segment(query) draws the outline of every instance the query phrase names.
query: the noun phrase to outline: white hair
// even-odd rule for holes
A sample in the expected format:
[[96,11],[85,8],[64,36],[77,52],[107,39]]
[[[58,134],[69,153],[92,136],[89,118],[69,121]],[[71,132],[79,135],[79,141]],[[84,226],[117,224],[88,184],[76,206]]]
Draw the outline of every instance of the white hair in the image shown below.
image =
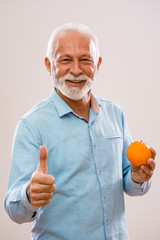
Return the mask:
[[49,39],[47,49],[46,56],[52,64],[53,52],[53,47],[55,40],[59,33],[72,32],[76,32],[89,35],[94,42],[95,43],[96,51],[96,64],[98,63],[99,55],[98,39],[97,38],[87,26],[82,24],[72,23],[66,23],[56,28],[52,33]]

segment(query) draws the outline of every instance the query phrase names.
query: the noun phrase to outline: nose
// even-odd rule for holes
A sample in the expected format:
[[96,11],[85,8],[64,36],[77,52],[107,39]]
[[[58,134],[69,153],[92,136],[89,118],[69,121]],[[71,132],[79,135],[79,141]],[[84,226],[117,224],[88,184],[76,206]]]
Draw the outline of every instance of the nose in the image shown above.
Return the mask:
[[78,60],[74,60],[72,63],[70,70],[70,74],[71,73],[76,76],[80,75],[82,73],[82,69],[80,67],[79,61]]

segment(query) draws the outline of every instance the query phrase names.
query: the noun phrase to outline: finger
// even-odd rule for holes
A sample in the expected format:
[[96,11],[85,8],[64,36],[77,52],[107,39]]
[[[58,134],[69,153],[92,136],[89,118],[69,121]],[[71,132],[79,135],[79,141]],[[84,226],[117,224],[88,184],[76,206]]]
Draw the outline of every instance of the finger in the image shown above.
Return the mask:
[[47,166],[47,150],[46,145],[45,147],[44,145],[40,147],[39,152],[39,161],[38,170],[37,168],[38,172],[44,173],[42,174],[47,174],[48,171]]
[[142,182],[146,182],[150,180],[151,176],[150,176],[147,174],[141,169],[140,170],[140,171]]
[[37,200],[39,201],[36,200],[31,202],[31,204],[35,207],[39,208],[47,205],[50,203],[50,199],[46,200]]
[[43,174],[43,175],[36,172],[32,175],[32,184],[33,184],[35,183],[37,187],[38,183],[40,185],[53,185],[55,181],[54,177],[51,175],[47,174]]
[[32,193],[31,196],[32,201],[44,200],[48,200],[52,198],[53,197],[53,193]]
[[54,185],[45,185],[37,184],[36,186],[32,185],[31,190],[33,193],[51,193],[55,191],[56,190],[56,186]]
[[149,168],[144,165],[143,166],[142,164],[141,169],[144,173],[150,177],[152,177],[153,173],[153,171]]
[[152,159],[156,160],[155,159],[156,155],[156,152],[154,148],[152,147],[150,148],[152,155]]
[[149,159],[148,158],[147,163],[152,171],[154,171],[156,164],[155,160],[151,159]]

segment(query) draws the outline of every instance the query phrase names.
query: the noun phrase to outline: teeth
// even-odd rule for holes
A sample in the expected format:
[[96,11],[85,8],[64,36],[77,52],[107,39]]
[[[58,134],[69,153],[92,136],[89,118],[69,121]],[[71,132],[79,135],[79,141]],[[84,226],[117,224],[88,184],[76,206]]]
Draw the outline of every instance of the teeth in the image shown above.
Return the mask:
[[70,82],[75,83],[79,83],[83,80],[77,81],[73,81],[69,80]]

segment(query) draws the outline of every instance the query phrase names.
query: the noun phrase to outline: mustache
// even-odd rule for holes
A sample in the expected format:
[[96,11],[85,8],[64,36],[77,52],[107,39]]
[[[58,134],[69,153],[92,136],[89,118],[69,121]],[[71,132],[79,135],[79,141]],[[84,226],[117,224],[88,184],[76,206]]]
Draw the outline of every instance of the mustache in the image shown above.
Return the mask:
[[61,81],[66,81],[67,80],[76,82],[77,80],[77,82],[80,81],[90,81],[91,79],[87,76],[84,74],[82,74],[78,76],[74,76],[73,74],[69,73],[64,76],[58,79]]

